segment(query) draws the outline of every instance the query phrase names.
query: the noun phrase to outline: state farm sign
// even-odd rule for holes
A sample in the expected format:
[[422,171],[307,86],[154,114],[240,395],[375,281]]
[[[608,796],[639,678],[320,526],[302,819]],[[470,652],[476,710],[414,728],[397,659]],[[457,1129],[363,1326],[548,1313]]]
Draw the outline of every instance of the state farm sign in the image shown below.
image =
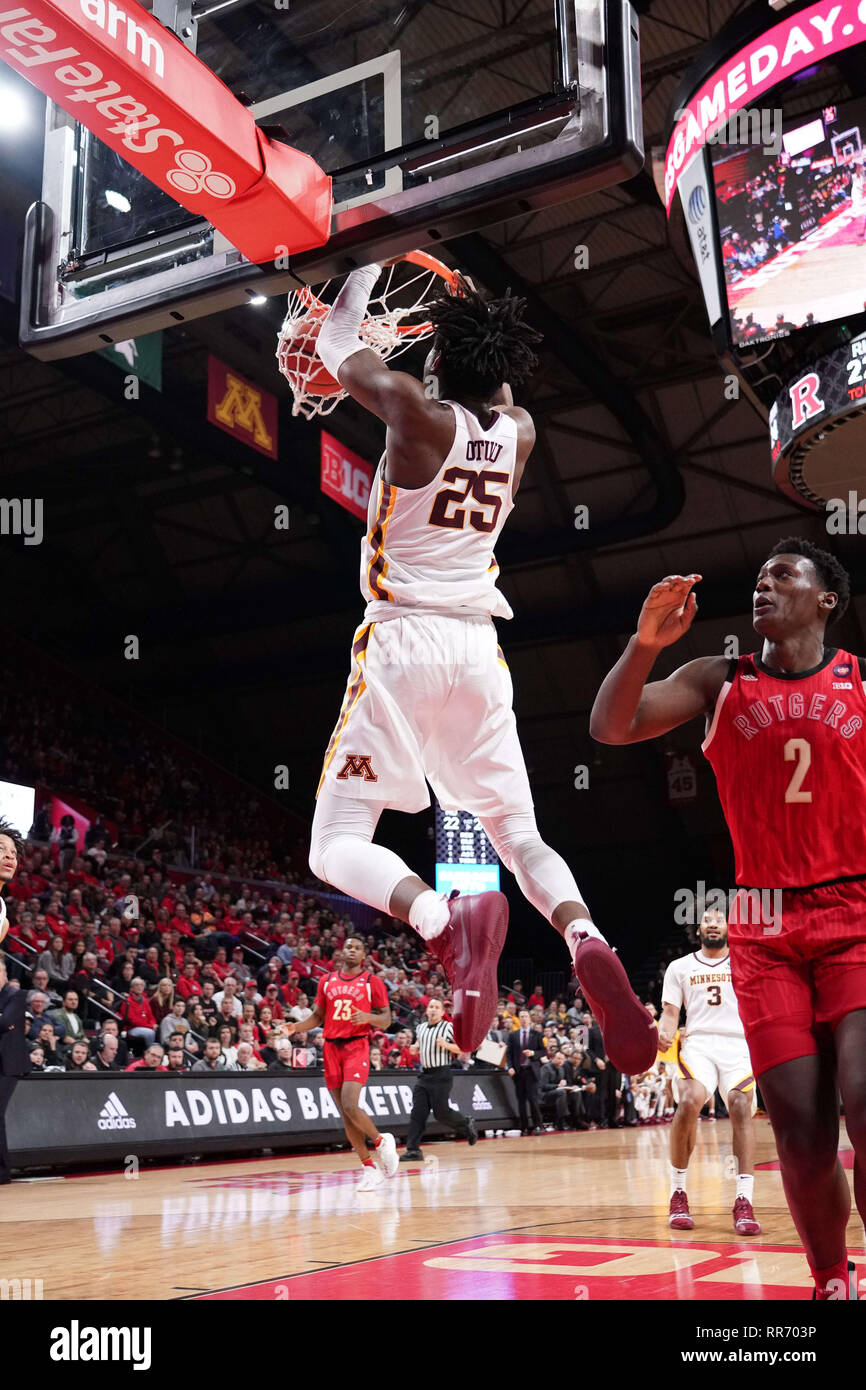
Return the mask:
[[321,491],[362,520],[366,520],[368,503],[375,469],[372,465],[323,430],[321,434]]

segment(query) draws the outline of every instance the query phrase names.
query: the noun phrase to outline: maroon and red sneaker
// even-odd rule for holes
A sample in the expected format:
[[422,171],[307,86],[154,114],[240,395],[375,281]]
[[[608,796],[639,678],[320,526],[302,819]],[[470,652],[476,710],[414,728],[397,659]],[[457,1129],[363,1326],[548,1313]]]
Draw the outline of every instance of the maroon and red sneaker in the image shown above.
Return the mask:
[[734,1228],[739,1235],[760,1235],[762,1229],[755,1217],[751,1202],[744,1195],[736,1198],[732,1211]]
[[450,922],[438,936],[426,942],[427,948],[443,966],[452,987],[454,1008],[453,1027],[456,1045],[464,1052],[474,1052],[487,1035],[495,1015],[499,994],[497,968],[508,927],[508,903],[504,893],[494,892],[461,896],[455,891],[448,902]]
[[670,1198],[669,1215],[669,1226],[674,1229],[681,1230],[694,1230],[694,1222],[690,1214],[687,1195],[685,1191],[680,1189],[675,1191]]
[[574,968],[583,994],[600,1026],[607,1055],[618,1070],[626,1075],[636,1075],[648,1070],[654,1065],[658,1051],[658,1031],[648,1012],[632,991],[625,969],[616,954],[604,941],[588,936],[578,947],[575,955]]

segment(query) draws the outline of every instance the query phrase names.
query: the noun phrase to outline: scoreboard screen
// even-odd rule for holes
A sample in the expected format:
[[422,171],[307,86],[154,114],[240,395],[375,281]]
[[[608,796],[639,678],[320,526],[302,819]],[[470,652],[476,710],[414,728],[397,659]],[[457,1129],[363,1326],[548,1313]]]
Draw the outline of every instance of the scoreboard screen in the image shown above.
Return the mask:
[[466,811],[446,812],[436,802],[435,811],[436,876],[435,885],[437,892],[449,893],[455,888],[464,893],[475,893],[500,890],[499,859],[478,818]]

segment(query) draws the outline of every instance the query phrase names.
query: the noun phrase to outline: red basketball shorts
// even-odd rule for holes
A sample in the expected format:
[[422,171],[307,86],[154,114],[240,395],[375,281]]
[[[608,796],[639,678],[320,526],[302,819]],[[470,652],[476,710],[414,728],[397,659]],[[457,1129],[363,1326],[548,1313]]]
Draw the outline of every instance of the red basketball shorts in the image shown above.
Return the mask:
[[728,929],[733,983],[755,1074],[802,1056],[815,1055],[832,1045],[832,1028],[849,1012],[866,1008],[866,880],[856,880],[803,891],[782,891],[780,913],[774,923],[751,920],[739,894]]
[[361,1036],[339,1043],[324,1041],[323,1054],[325,1081],[328,1090],[339,1090],[345,1082],[358,1082],[363,1085],[368,1081],[370,1063],[369,1054],[369,1040],[367,1036]]

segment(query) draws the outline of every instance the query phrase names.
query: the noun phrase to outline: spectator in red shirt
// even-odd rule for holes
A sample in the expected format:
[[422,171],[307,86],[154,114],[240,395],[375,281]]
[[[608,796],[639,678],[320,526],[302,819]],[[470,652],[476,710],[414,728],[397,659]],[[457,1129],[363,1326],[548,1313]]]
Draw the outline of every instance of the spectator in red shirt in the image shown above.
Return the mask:
[[153,1043],[146,1050],[143,1057],[126,1066],[125,1071],[155,1071],[164,1069],[164,1050],[159,1044]]
[[222,983],[232,972],[232,967],[227,960],[227,955],[225,947],[217,947],[216,955],[212,963],[213,971]]
[[129,1039],[139,1038],[143,1040],[148,1047],[154,1043],[156,1032],[156,1023],[148,1000],[145,994],[145,985],[142,977],[136,976],[131,983],[129,996],[122,1004],[120,1011],[120,1026]]
[[544,1009],[545,1005],[541,984],[536,984],[533,992],[530,996],[527,1002],[527,1008],[530,1010],[535,1007],[539,1007]]
[[284,1011],[279,996],[279,985],[272,983],[266,986],[263,997],[263,1004],[270,1008],[274,1020],[281,1020],[284,1018]]
[[195,961],[185,961],[181,975],[177,980],[176,989],[178,994],[185,999],[202,994],[202,988],[196,976],[197,968]]

